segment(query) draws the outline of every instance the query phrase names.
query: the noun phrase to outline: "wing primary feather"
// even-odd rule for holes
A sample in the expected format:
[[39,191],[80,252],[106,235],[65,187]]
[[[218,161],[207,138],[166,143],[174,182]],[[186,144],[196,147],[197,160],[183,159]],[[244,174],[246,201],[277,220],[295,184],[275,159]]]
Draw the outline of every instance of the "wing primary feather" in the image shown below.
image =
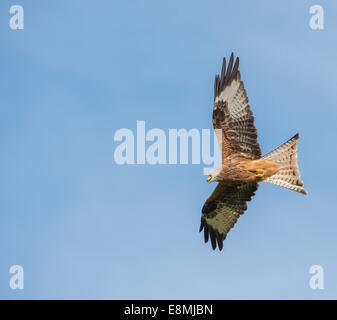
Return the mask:
[[209,239],[209,230],[207,225],[205,225],[204,228],[204,239],[205,243],[207,243]]
[[218,95],[218,86],[219,76],[217,75],[215,76],[214,89],[214,101]]
[[221,85],[219,76],[218,75],[217,88],[217,97],[220,93],[220,85]]
[[231,73],[233,64],[234,57],[233,52],[230,57],[229,63],[228,65],[226,74],[224,83],[227,84],[230,78]]
[[223,62],[221,74],[220,84],[221,82],[220,93],[223,90],[225,83],[224,79],[225,81],[226,70],[226,61],[225,56],[223,59]]
[[234,65],[232,73],[232,77],[230,78],[235,78],[238,71],[239,65],[239,57],[237,57]]
[[210,229],[210,235],[212,247],[213,250],[217,249],[216,248],[216,240],[215,231],[212,229]]
[[223,237],[218,231],[216,234],[217,237],[216,237],[219,249],[221,251],[223,247]]

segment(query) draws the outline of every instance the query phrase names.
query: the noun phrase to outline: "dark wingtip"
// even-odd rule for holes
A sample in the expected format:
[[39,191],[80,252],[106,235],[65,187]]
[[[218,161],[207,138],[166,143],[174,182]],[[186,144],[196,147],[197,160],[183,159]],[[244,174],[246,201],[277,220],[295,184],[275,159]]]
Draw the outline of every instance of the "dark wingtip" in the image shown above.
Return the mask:
[[216,248],[216,236],[214,231],[211,227],[209,230],[209,234],[211,242],[211,244],[214,251]]
[[300,137],[299,133],[296,133],[293,137],[293,139],[297,139],[296,140],[300,138]]
[[223,61],[221,73],[221,81],[223,82],[225,76],[226,70],[226,59],[224,56]]
[[[239,66],[239,57],[236,57],[235,62],[235,64],[234,61],[234,53],[232,52],[228,61],[228,66],[225,56],[223,59],[222,67],[220,77],[218,74],[215,79],[214,97],[214,101],[215,99],[230,81],[235,78],[240,79],[240,74],[238,70]],[[234,67],[233,69],[233,64],[234,62]]]
[[209,231],[207,225],[204,225],[204,242],[207,243],[209,239]]
[[218,240],[218,245],[219,251],[222,251],[223,247],[223,240],[221,239],[222,240]]

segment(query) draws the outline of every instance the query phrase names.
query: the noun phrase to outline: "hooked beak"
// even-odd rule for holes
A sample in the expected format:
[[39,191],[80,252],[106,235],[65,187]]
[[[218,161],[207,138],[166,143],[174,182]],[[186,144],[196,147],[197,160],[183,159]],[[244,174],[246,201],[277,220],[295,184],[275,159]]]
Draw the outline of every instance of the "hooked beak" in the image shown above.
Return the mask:
[[207,178],[207,182],[210,182],[212,180],[212,176],[210,174]]

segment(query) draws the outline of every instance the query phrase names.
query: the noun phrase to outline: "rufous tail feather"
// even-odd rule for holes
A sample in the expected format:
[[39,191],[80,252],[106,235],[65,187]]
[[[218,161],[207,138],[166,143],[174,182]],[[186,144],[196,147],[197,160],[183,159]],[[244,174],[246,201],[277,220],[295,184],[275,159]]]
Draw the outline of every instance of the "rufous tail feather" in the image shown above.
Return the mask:
[[307,191],[303,187],[303,182],[300,177],[300,174],[297,161],[297,140],[300,138],[298,133],[290,139],[279,147],[271,152],[262,157],[263,159],[275,162],[281,167],[278,172],[265,180],[263,181],[276,185],[280,186],[299,192],[303,194],[307,194]]

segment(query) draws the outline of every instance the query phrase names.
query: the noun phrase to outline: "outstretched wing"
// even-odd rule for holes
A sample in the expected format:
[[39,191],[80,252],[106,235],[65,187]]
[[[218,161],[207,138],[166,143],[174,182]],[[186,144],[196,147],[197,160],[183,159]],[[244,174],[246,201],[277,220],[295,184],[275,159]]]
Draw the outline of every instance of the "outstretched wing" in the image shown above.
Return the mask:
[[260,146],[257,141],[257,131],[254,125],[254,118],[248,103],[248,99],[244,85],[240,78],[239,65],[239,59],[237,57],[233,68],[234,57],[232,53],[226,70],[226,60],[224,57],[221,75],[219,78],[218,74],[215,79],[214,98],[213,125],[217,135],[220,146],[222,150],[222,163],[226,162],[229,156],[238,155],[253,159],[257,159],[262,157]]
[[246,202],[251,200],[252,196],[254,196],[259,184],[255,182],[250,182],[246,183],[230,184],[223,183],[219,183],[210,197],[205,203],[203,207],[202,212],[200,231],[204,230],[204,239],[206,244],[210,237],[213,250],[216,250],[217,243],[220,251],[223,249],[223,241],[226,238],[227,234],[234,225],[241,214],[243,214],[247,208]]

